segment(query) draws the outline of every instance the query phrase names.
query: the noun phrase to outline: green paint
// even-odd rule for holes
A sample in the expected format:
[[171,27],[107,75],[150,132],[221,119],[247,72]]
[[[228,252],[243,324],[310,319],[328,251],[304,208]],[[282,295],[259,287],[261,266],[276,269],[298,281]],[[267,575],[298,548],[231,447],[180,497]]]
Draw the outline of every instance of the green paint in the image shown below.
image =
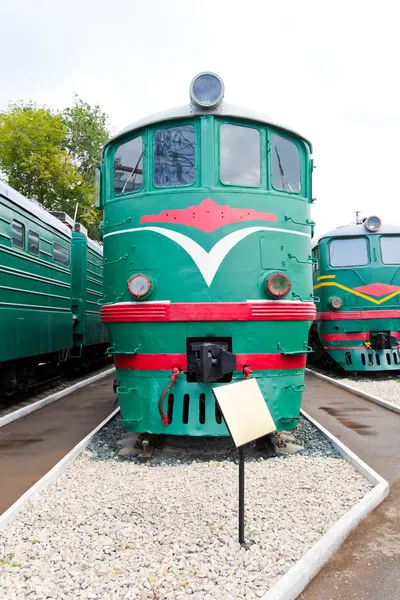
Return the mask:
[[[365,333],[373,331],[400,331],[399,318],[392,317],[380,319],[317,321],[316,326],[319,338],[323,345],[337,348],[353,346],[359,349],[351,350],[346,349],[341,350],[327,351],[331,358],[339,364],[345,371],[366,371],[399,370],[400,362],[396,363],[393,358],[393,353],[385,350],[373,350],[367,347],[363,341],[322,341],[322,335],[327,334],[340,334]],[[358,287],[379,282],[396,285],[400,285],[400,273],[398,265],[387,265],[382,263],[380,256],[380,234],[369,234],[366,229],[361,235],[368,240],[368,248],[369,264],[363,266],[332,268],[329,263],[329,245],[333,238],[322,238],[317,246],[313,251],[313,255],[319,258],[319,264],[314,268],[313,281],[315,287],[323,283],[337,283],[351,290]],[[315,295],[319,297],[320,301],[317,306],[319,312],[333,312],[328,300],[333,296],[338,296],[343,302],[342,307],[336,312],[347,311],[345,312],[368,310],[380,311],[400,308],[400,295],[395,296],[379,304],[332,285],[325,285],[315,289]],[[386,355],[387,351],[391,356],[391,364],[387,364]],[[326,279],[318,280],[320,276],[334,276]],[[383,300],[371,295],[372,300]]]
[[[312,283],[310,230],[311,176],[309,148],[305,141],[293,135],[284,134],[299,147],[301,167],[302,191],[298,195],[272,189],[271,181],[270,135],[275,131],[261,123],[250,123],[260,131],[261,182],[259,187],[224,186],[219,180],[219,127],[222,122],[246,123],[209,116],[203,116],[183,121],[195,125],[196,137],[195,181],[192,186],[157,188],[153,186],[153,135],[158,125],[130,133],[107,146],[101,168],[101,204],[104,208],[103,234],[104,246],[104,287],[105,303],[133,302],[126,282],[134,273],[143,273],[151,278],[154,286],[146,301],[197,302],[245,302],[249,300],[271,300],[265,289],[265,279],[274,272],[282,271],[290,278],[292,288],[284,300],[307,301],[312,300]],[[107,325],[114,354],[155,353],[186,353],[186,338],[191,337],[232,337],[233,353],[283,353],[295,353],[305,349],[310,322],[282,321],[244,322],[226,321],[222,322],[149,323],[117,323]],[[249,221],[223,226],[207,233],[193,227],[171,223],[152,223],[148,225],[170,229],[189,237],[208,253],[225,236],[244,227],[261,226],[273,229],[253,233],[241,241],[225,256],[209,288],[190,255],[175,242],[153,231],[131,231],[140,226],[141,217],[158,213],[169,208],[176,210],[198,205],[208,197],[218,205],[251,209],[276,215],[277,221]],[[157,409],[158,398],[168,382],[170,373],[165,371],[137,371],[120,369],[115,376],[120,381],[119,398],[123,419],[128,430],[151,433],[166,433]],[[225,424],[216,422],[215,402],[210,385],[188,383],[182,373],[170,393],[174,395],[173,419],[167,430],[172,435],[227,435]],[[301,369],[288,371],[264,371],[254,372],[278,429],[293,429],[298,421],[301,399],[305,372]],[[113,165],[116,147],[139,135],[143,136],[143,187],[138,191],[124,195],[113,196]],[[232,380],[243,380],[243,373],[235,372]],[[205,422],[201,423],[202,414],[201,403],[205,406]],[[190,398],[187,412],[185,406],[185,394]],[[163,123],[160,127],[169,127],[172,123]],[[168,397],[163,409],[168,410]]]

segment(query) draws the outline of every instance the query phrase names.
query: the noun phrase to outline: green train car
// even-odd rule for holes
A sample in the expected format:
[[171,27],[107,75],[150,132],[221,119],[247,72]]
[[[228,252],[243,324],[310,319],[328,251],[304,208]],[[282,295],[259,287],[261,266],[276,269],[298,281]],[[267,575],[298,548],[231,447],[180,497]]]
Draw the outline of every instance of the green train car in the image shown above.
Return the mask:
[[319,298],[317,319],[310,330],[310,342],[316,359],[326,365],[338,365],[346,371],[400,371],[400,226],[381,224],[379,217],[373,216],[356,225],[340,227],[323,235],[313,245],[313,256],[318,262],[314,267],[314,289]]
[[68,226],[36,203],[27,199],[4,183],[0,181],[0,270],[1,274],[0,297],[0,324],[3,342],[0,348],[0,361],[1,377],[0,392],[10,394],[16,391],[27,391],[36,380],[38,366],[49,365],[55,366],[63,364],[70,358],[85,359],[87,355],[96,356],[105,350],[107,343],[107,332],[100,319],[98,302],[102,295],[102,247],[89,239],[84,233],[72,232]]
[[310,217],[312,164],[310,141],[272,119],[223,103],[224,84],[216,74],[202,73],[193,80],[190,90],[191,104],[144,118],[124,129],[105,146],[98,181],[97,208],[104,208],[104,221],[101,228],[104,247],[104,302],[101,319],[107,325],[116,368],[116,387],[126,429],[151,434],[219,436],[228,434],[211,388],[248,377],[256,377],[279,431],[296,427],[302,398],[309,329],[316,313],[312,290],[311,221]]

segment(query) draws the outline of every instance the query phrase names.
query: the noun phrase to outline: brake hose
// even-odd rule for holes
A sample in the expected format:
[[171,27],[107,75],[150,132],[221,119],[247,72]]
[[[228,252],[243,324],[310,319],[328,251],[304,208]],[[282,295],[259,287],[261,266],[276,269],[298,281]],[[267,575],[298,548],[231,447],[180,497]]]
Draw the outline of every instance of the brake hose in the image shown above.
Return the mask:
[[177,367],[173,367],[171,376],[169,381],[167,385],[161,394],[158,403],[158,410],[160,414],[162,420],[165,426],[168,426],[168,415],[164,412],[163,407],[163,403],[166,396],[176,381],[178,377],[180,371]]

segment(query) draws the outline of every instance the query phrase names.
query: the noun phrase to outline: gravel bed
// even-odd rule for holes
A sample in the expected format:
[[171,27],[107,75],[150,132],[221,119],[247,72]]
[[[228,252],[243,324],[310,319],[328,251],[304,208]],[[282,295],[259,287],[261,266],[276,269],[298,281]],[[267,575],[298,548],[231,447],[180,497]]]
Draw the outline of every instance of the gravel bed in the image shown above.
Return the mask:
[[373,395],[398,406],[400,406],[400,375],[398,374],[395,376],[385,376],[385,379],[369,378],[350,377],[334,378],[339,382],[344,383],[369,394]]
[[5,397],[0,397],[0,418],[19,409],[30,405],[38,401],[63,390],[73,385],[91,377],[106,371],[113,367],[112,362],[97,369],[90,371],[79,377],[67,377],[52,387],[34,395],[23,398],[17,396]]
[[237,541],[237,486],[238,468],[234,461],[236,452],[228,438],[182,441],[159,448],[151,462],[118,458],[116,442],[124,431],[119,421],[115,420],[99,433],[93,443],[58,480],[30,502],[0,536],[0,597],[8,600],[59,599],[97,600],[120,599],[143,600],[249,600],[261,597],[337,520],[373,487],[346,462],[309,422],[302,418],[295,433],[296,442],[305,446],[299,453],[265,459],[253,448],[248,448],[246,470],[246,536],[251,545],[249,550],[241,549]]

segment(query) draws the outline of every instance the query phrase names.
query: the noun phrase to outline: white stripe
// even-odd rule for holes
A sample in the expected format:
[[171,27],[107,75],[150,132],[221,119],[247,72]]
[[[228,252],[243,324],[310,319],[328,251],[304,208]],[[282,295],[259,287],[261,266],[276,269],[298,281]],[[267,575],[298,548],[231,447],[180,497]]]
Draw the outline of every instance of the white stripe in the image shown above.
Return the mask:
[[247,227],[233,232],[218,241],[208,253],[196,242],[187,236],[175,231],[159,227],[149,227],[126,229],[106,234],[104,238],[115,235],[141,231],[152,231],[170,239],[175,242],[180,246],[189,254],[201,273],[207,285],[210,286],[223,260],[232,249],[237,244],[248,236],[256,232],[263,231],[268,231],[285,233],[303,236],[310,238],[311,234],[283,229],[261,226]]

